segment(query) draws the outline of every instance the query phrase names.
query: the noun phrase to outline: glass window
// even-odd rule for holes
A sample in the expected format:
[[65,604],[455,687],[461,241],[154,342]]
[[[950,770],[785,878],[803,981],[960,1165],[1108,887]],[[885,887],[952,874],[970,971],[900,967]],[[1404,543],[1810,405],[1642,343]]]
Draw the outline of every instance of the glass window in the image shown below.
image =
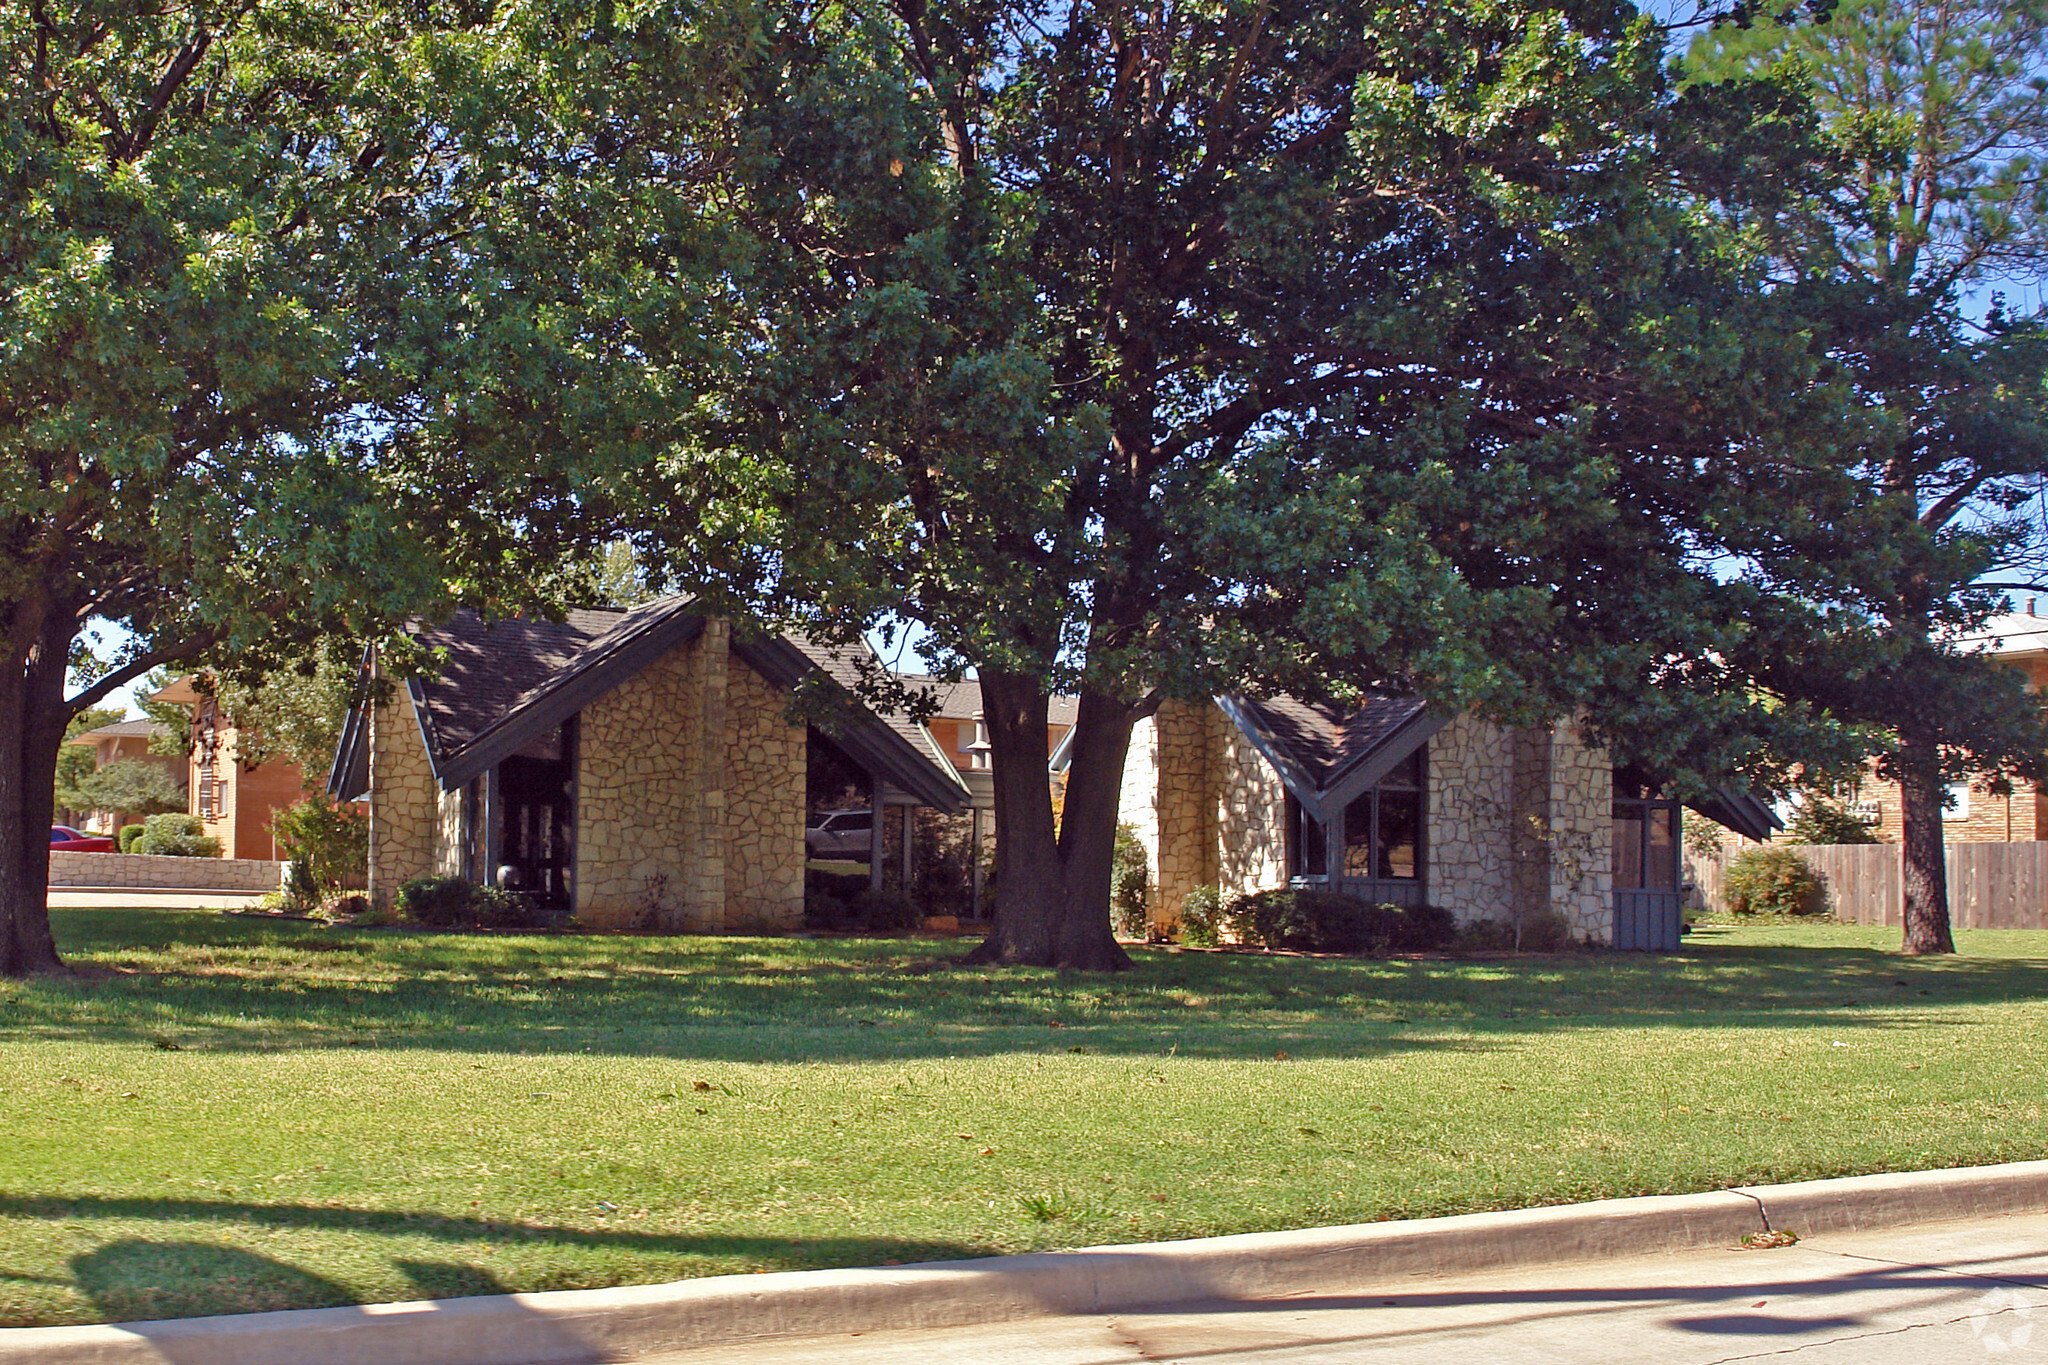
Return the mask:
[[1343,874],[1347,877],[1368,878],[1374,876],[1372,851],[1374,840],[1375,792],[1368,791],[1352,801],[1345,810]]
[[1327,876],[1327,853],[1324,827],[1290,794],[1285,800],[1289,834],[1291,870],[1295,876]]
[[1421,789],[1420,751],[1397,771],[1405,785],[1379,787],[1363,793],[1349,804],[1345,811],[1343,875],[1350,878],[1414,880],[1422,875],[1422,836],[1425,798]]
[[1616,801],[1613,812],[1613,885],[1618,888],[1637,888],[1643,886],[1643,804],[1635,801]]
[[1376,877],[1393,879],[1415,879],[1421,874],[1422,795],[1421,791],[1383,791],[1378,794],[1378,813]]
[[1679,817],[1676,802],[1658,802],[1648,804],[1646,810],[1647,842],[1645,862],[1645,885],[1662,888],[1674,888],[1680,885],[1677,828]]
[[1614,779],[1613,824],[1613,885],[1618,889],[1676,889],[1681,882],[1680,841],[1681,818],[1678,801],[1662,797],[1656,786],[1631,773],[1618,770]]

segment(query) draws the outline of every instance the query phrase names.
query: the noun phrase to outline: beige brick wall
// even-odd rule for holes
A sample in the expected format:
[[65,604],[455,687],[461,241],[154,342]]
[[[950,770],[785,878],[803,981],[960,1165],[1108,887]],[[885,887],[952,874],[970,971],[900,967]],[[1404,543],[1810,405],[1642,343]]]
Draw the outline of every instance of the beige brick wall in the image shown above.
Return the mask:
[[784,719],[785,697],[736,657],[728,670],[727,711],[731,739],[726,759],[728,806],[726,924],[729,928],[799,928],[803,918],[806,794],[806,729]]
[[1159,818],[1158,807],[1157,726],[1154,718],[1147,717],[1134,725],[1121,778],[1117,821],[1131,826],[1147,857],[1148,902],[1153,923],[1157,924],[1162,916],[1159,902],[1150,894],[1159,882],[1158,853]]
[[1513,733],[1502,727],[1469,715],[1456,718],[1428,743],[1428,775],[1426,855],[1429,901],[1450,911],[1462,922],[1511,919],[1514,881],[1513,835],[1515,775]]
[[370,768],[371,802],[368,894],[375,905],[387,908],[398,885],[414,877],[428,875],[436,871],[440,808],[439,797],[408,691],[398,686],[390,703],[377,707],[371,721]]

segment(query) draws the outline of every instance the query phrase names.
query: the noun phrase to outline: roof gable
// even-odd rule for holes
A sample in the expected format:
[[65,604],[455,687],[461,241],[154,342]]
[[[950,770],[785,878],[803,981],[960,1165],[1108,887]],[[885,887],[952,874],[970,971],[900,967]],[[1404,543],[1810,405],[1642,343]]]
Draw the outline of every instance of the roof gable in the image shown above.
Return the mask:
[[1389,695],[1371,697],[1358,707],[1344,708],[1282,695],[1270,698],[1224,697],[1218,704],[1274,768],[1296,798],[1322,816],[1342,807],[1391,771],[1449,723],[1450,715],[1435,713],[1419,698]]
[[[422,644],[445,651],[447,665],[436,674],[407,683],[430,763],[442,790],[457,789],[651,665],[670,650],[701,635],[707,618],[679,595],[627,610],[571,610],[561,622],[516,619],[489,623],[468,610],[417,636]],[[881,716],[860,707],[850,736],[839,737],[861,763],[930,804],[953,811],[966,805],[966,788],[924,728],[904,716]],[[857,650],[821,646],[793,637],[767,637],[756,641],[734,640],[734,652],[775,686],[788,689],[814,669],[845,685],[858,673]],[[367,728],[359,706],[347,720],[328,786],[337,798],[356,799],[368,789]]]

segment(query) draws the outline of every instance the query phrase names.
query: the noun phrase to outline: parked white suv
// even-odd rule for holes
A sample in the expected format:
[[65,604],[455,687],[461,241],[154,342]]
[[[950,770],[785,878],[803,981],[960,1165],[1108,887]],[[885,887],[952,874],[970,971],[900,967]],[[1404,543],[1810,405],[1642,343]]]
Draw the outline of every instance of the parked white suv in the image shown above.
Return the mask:
[[871,848],[873,812],[865,808],[821,812],[811,817],[805,831],[807,856],[815,858],[868,858]]

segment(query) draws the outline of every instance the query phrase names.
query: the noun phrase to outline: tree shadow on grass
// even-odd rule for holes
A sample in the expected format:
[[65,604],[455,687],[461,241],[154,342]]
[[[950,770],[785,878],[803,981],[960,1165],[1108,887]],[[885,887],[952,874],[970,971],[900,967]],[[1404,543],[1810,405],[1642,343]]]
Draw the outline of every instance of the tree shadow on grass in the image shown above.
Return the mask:
[[[689,1235],[621,1228],[572,1228],[499,1219],[286,1203],[146,1197],[0,1195],[0,1217],[72,1222],[99,1218],[173,1223],[188,1222],[498,1245],[517,1242],[621,1251],[638,1255],[741,1259],[780,1269],[972,1258],[996,1253],[972,1243],[847,1237],[805,1240],[737,1235]],[[81,1286],[98,1301],[106,1287],[138,1281],[158,1286],[167,1304],[184,1293],[179,1284],[223,1284],[265,1257],[212,1243],[130,1241],[110,1243],[77,1260]],[[421,1262],[394,1262],[427,1293],[438,1298],[505,1291],[487,1273],[471,1266]],[[272,1306],[301,1307],[357,1301],[344,1288],[309,1276],[292,1289],[300,1301]],[[194,1297],[188,1312],[260,1311],[211,1307]],[[218,1259],[215,1255],[249,1257],[246,1262]]]
[[734,1061],[845,1061],[1080,1051],[1120,1055],[1271,1056],[1376,1056],[1427,1048],[1491,1048],[1484,1036],[1605,1027],[1759,1027],[1913,1024],[1924,1007],[2048,999],[2048,958],[1911,959],[1859,946],[1768,947],[1714,943],[1711,930],[1673,956],[1601,953],[1513,959],[1388,961],[1141,951],[1138,971],[1112,976],[966,968],[932,942],[707,938],[397,936],[298,924],[257,925],[191,912],[133,911],[127,927],[99,912],[61,912],[55,919],[66,950],[112,970],[103,978],[0,989],[0,1035],[244,1051],[356,1045],[434,1048],[475,1053],[640,1055]]
[[108,1321],[138,1321],[267,1311],[356,1303],[358,1298],[340,1284],[253,1251],[209,1242],[124,1239],[106,1244],[71,1259],[76,1285]]

